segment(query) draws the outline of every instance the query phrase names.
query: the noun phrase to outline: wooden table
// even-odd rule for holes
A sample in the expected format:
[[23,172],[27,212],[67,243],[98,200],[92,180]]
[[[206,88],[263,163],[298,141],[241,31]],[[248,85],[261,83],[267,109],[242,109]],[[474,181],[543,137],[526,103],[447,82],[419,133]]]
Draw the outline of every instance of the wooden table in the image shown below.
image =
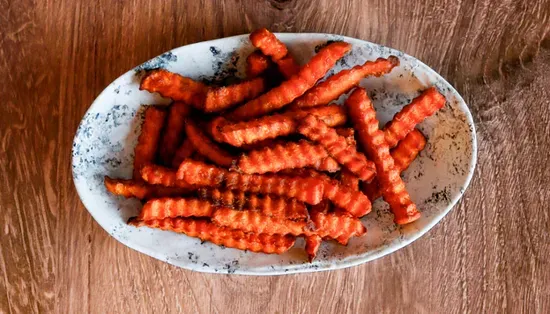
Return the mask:
[[[517,1],[404,1],[296,1],[286,0],[258,1],[170,1],[163,4],[150,0],[120,1],[18,1],[0,0],[0,132],[0,306],[0,312],[106,313],[111,312],[265,313],[366,312],[531,312],[550,312],[550,77],[550,4],[549,0]],[[260,27],[286,32],[330,32],[356,37],[402,50],[421,59],[449,80],[468,102],[477,126],[479,150],[477,172],[463,199],[447,217],[426,235],[403,250],[370,263],[339,271],[272,277],[254,277],[203,274],[179,269],[124,247],[101,229],[79,201],[70,174],[71,143],[79,121],[95,97],[114,79],[134,66],[169,49],[195,42],[245,33]]]

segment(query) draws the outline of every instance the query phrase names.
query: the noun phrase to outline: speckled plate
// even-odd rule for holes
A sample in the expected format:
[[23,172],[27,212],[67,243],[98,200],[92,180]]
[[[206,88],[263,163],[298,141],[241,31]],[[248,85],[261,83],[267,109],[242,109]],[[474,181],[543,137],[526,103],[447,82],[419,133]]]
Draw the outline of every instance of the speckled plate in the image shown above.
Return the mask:
[[103,184],[104,176],[131,178],[133,154],[142,119],[141,104],[167,104],[168,100],[138,89],[143,69],[163,68],[203,81],[228,81],[231,76],[243,77],[246,56],[253,50],[247,35],[238,36],[193,44],[169,51],[129,71],[114,81],[99,95],[83,118],[74,138],[72,154],[72,169],[75,186],[82,201],[95,220],[113,237],[127,246],[158,259],[183,268],[206,272],[267,275],[316,271],[343,268],[367,262],[395,251],[407,245],[427,232],[447,214],[463,194],[471,179],[476,161],[476,140],[473,121],[467,106],[455,89],[438,74],[420,61],[399,51],[358,39],[328,34],[287,34],[277,34],[301,64],[312,57],[317,49],[328,41],[343,40],[353,45],[352,51],[341,60],[329,75],[346,68],[392,54],[399,57],[401,65],[385,77],[364,79],[360,84],[368,90],[374,102],[379,120],[384,123],[421,91],[434,84],[447,98],[447,106],[418,126],[428,139],[426,148],[404,174],[404,180],[412,198],[422,212],[422,219],[404,227],[396,226],[386,204],[381,200],[374,202],[373,211],[362,220],[368,230],[366,236],[352,239],[346,247],[329,242],[322,243],[316,262],[308,263],[302,240],[298,240],[294,248],[282,255],[270,255],[247,252],[222,247],[180,234],[146,228],[137,228],[126,225],[127,218],[138,214],[141,204],[136,200],[113,196],[107,192]]

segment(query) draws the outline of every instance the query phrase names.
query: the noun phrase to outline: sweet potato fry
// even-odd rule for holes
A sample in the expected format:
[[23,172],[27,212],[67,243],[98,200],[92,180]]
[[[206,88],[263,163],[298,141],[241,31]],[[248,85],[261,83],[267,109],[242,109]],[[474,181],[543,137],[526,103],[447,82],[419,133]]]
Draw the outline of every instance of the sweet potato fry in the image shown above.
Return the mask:
[[350,145],[355,146],[356,146],[355,133],[354,129],[353,128],[349,128],[341,127],[340,128],[336,128],[336,130],[337,134],[345,138],[347,143]]
[[322,242],[322,238],[320,236],[316,235],[312,235],[310,236],[306,236],[305,239],[305,250],[308,255],[308,259],[311,263],[315,258],[317,254],[319,248]]
[[252,174],[257,173],[261,174],[269,172],[277,172],[284,169],[300,168],[305,167],[312,166],[328,157],[328,153],[323,146],[313,144],[304,140],[297,142],[289,142],[283,145],[277,145],[273,147],[265,147],[261,150],[257,150],[241,155],[237,163],[237,169],[243,173]]
[[228,123],[221,126],[220,136],[223,141],[231,145],[239,147],[248,144],[252,144],[262,140],[284,136],[297,132],[298,120],[303,118],[309,114],[311,114],[317,117],[329,126],[338,126],[346,123],[347,117],[343,106],[331,105],[303,110],[296,110],[264,117],[246,122]]
[[372,206],[370,200],[361,192],[345,186],[341,184],[336,180],[324,179],[325,186],[324,187],[324,197],[340,208],[356,217],[362,217],[370,212]]
[[336,172],[341,170],[341,168],[339,164],[334,158],[330,157],[323,158],[325,159],[320,160],[311,166],[315,169],[315,170],[329,172],[331,173]]
[[156,156],[160,138],[161,132],[164,122],[167,113],[163,110],[150,105],[145,112],[145,118],[142,127],[141,133],[138,138],[138,142],[135,148],[133,178],[136,179],[140,178],[140,170],[143,165],[153,162]]
[[359,178],[350,172],[346,169],[345,169],[341,172],[340,176],[340,180],[342,185],[347,187],[353,190],[354,191],[359,191]]
[[234,110],[228,117],[231,120],[240,121],[255,118],[279,109],[290,103],[295,99],[303,94],[315,84],[319,79],[323,77],[326,73],[343,55],[349,51],[350,45],[343,42],[337,42],[330,44],[319,51],[319,53],[311,59],[309,63],[302,67],[298,73],[288,80],[259,97],[250,101]]
[[203,188],[198,191],[199,197],[209,200],[216,206],[228,207],[239,210],[248,209],[253,209],[258,211],[265,215],[276,218],[295,220],[303,220],[307,218],[308,214],[306,206],[295,199],[289,199],[266,195],[261,196],[256,194],[249,194],[239,191],[212,189],[207,189]]
[[387,58],[389,59],[379,58],[375,61],[368,61],[361,65],[356,66],[351,69],[341,71],[312,88],[294,102],[292,108],[298,108],[313,107],[330,103],[332,101],[337,99],[343,94],[347,92],[359,84],[362,79],[368,76],[380,76],[388,73],[395,67],[399,65],[399,59],[393,55]]
[[311,140],[319,143],[325,147],[328,153],[342,165],[362,180],[369,181],[373,178],[376,173],[373,163],[366,160],[366,157],[357,151],[351,146],[347,144],[345,138],[338,135],[334,129],[330,128],[324,123],[312,115],[308,115],[301,123],[298,129],[299,132]]
[[228,167],[232,165],[234,157],[220,147],[216,144],[205,134],[200,130],[196,124],[187,118],[185,128],[188,137],[192,144],[199,153],[216,164],[221,166]]
[[353,217],[346,213],[337,212],[325,213],[318,211],[312,211],[310,215],[311,220],[315,226],[316,229],[315,234],[323,238],[336,239],[340,244],[346,245],[351,237],[356,236],[361,236],[366,233],[366,229],[358,218]]
[[270,58],[262,53],[261,51],[255,51],[250,54],[247,58],[246,67],[246,74],[248,78],[254,78],[258,76],[264,72],[269,68],[270,64]]
[[264,55],[271,57],[274,62],[285,57],[288,53],[286,46],[282,42],[277,39],[275,35],[268,30],[264,28],[257,30],[250,34],[249,38],[253,46],[261,50]]
[[258,141],[257,141],[250,144],[244,144],[239,147],[241,150],[248,151],[260,150],[266,147],[273,147],[277,145],[283,145],[287,143],[287,140],[280,138],[275,139],[271,138],[270,138],[262,140]]
[[221,130],[223,126],[229,123],[229,121],[222,116],[217,116],[219,117],[216,117],[206,124],[205,130],[216,142],[221,143],[223,142],[223,137],[221,134]]
[[171,166],[176,151],[183,139],[185,125],[184,124],[185,118],[189,115],[191,107],[183,102],[174,102],[170,107],[166,124],[164,128],[164,134],[162,135],[159,147],[159,156],[162,163],[167,166]]
[[162,197],[166,197],[181,196],[189,193],[191,191],[187,188],[173,187],[167,187],[159,185],[154,185],[148,184],[140,180],[135,180],[113,179],[106,176],[104,180],[104,183],[108,191],[115,195],[120,195],[127,198],[134,197],[140,199],[148,199]]
[[235,229],[241,230],[245,232],[249,232],[265,234],[289,234],[297,236],[312,231],[308,231],[308,225],[306,221],[302,220],[297,221],[272,217],[263,214],[255,210],[242,211],[222,207],[217,209],[212,216],[212,221],[218,225]]
[[391,210],[394,214],[396,224],[407,224],[420,218],[420,213],[411,199],[400,176],[399,171],[394,165],[394,161],[390,154],[388,144],[385,139],[384,134],[378,127],[379,123],[376,117],[376,113],[364,89],[357,88],[349,97],[345,103],[348,108],[352,119],[358,134],[359,141],[365,151],[373,158],[377,168],[378,178],[382,187],[382,191],[384,199],[389,205]]
[[[420,151],[424,149],[426,142],[424,135],[416,129],[413,129],[404,139],[399,142],[397,146],[389,152],[394,160],[395,167],[401,172],[407,169],[418,155]],[[382,196],[382,194],[378,180],[376,177],[372,182],[363,185],[363,192],[373,201]]]
[[193,198],[183,198],[179,197],[177,198],[162,198],[149,200],[142,208],[140,213],[137,219],[142,220],[150,220],[181,217],[211,217],[215,209],[212,203],[207,201]]
[[392,119],[386,126],[384,130],[384,136],[390,148],[394,147],[401,140],[410,132],[414,129],[415,126],[444,106],[446,101],[445,97],[441,94],[438,91],[435,87],[431,87],[423,92],[420,96],[416,97],[411,103],[407,105],[399,112]]
[[394,164],[399,171],[405,171],[418,155],[424,148],[426,144],[426,139],[422,133],[418,129],[413,129],[404,139],[399,142],[397,146],[390,151],[391,156],[394,160]]
[[189,139],[190,138],[185,138],[175,153],[171,164],[173,168],[178,168],[179,164],[185,159],[191,157],[196,150],[195,148]]
[[209,87],[201,83],[163,69],[151,70],[141,79],[140,90],[146,90],[152,93],[157,92],[162,96],[173,99],[175,101],[181,101],[198,109],[202,109],[204,104],[205,95]]
[[189,189],[193,189],[192,185],[189,184],[185,181],[177,179],[175,170],[164,167],[157,165],[152,164],[148,164],[143,166],[141,170],[141,178],[150,184],[154,184],[169,187],[176,187]]
[[191,184],[201,186],[218,187],[255,193],[267,194],[271,194],[295,198],[300,201],[313,205],[318,203],[322,200],[324,185],[322,181],[318,179],[282,176],[272,175],[252,175],[233,172],[197,161],[189,160],[184,160],[178,169],[177,178],[185,181]]
[[289,79],[300,71],[300,66],[290,54],[285,57],[281,59],[276,61],[279,71],[283,76],[284,78]]
[[203,111],[210,113],[223,111],[247,100],[253,99],[257,97],[266,90],[266,83],[264,78],[260,77],[256,77],[256,78],[236,84],[223,87],[211,88],[206,92],[206,97]]
[[192,237],[196,237],[204,241],[209,241],[215,244],[231,248],[235,248],[254,252],[273,253],[280,254],[285,252],[291,248],[295,242],[295,237],[288,235],[270,235],[249,233],[245,233],[241,230],[235,230],[224,227],[220,227],[215,224],[203,219],[181,218],[168,218],[161,220],[156,220],[142,221],[135,219],[131,219],[128,224],[138,227],[144,226],[182,233]]
[[269,56],[278,65],[280,73],[287,79],[288,79],[300,71],[300,67],[289,53],[287,48],[281,41],[276,38],[276,36],[264,28],[257,30],[250,35],[250,40],[255,47],[261,50],[264,55]]

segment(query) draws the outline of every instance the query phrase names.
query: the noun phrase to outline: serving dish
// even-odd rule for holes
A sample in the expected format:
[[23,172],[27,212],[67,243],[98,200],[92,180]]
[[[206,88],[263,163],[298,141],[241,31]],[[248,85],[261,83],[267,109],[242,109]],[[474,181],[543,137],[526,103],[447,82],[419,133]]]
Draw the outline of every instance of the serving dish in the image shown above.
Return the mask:
[[330,41],[342,40],[352,44],[354,48],[327,75],[379,57],[399,56],[400,66],[384,77],[364,79],[360,85],[368,90],[377,111],[377,118],[383,124],[421,91],[433,85],[447,98],[447,105],[417,127],[427,136],[427,146],[404,174],[404,181],[413,200],[422,212],[422,219],[405,226],[396,226],[386,204],[380,199],[373,204],[373,211],[362,220],[368,231],[366,236],[352,239],[346,247],[327,242],[322,245],[317,258],[313,263],[307,262],[302,240],[298,240],[294,248],[282,255],[266,255],[225,248],[172,232],[127,226],[126,221],[137,214],[141,205],[139,201],[109,195],[103,184],[104,176],[131,178],[133,153],[143,116],[139,106],[143,104],[168,104],[170,100],[139,90],[139,81],[145,70],[163,68],[202,81],[229,84],[232,77],[243,77],[246,56],[254,50],[246,35],[237,36],[193,44],[174,49],[148,61],[124,74],[113,82],[99,95],[81,121],[73,141],[72,168],[74,182],[81,200],[92,216],[109,234],[122,243],[143,253],[183,268],[207,272],[267,275],[335,269],[352,266],[381,257],[407,245],[427,232],[447,214],[461,197],[468,185],[474,171],[476,159],[476,140],[473,120],[466,104],[457,91],[438,74],[420,61],[399,51],[361,40],[332,34],[282,33],[277,35],[289,48],[294,57],[302,64],[311,58],[320,47]]

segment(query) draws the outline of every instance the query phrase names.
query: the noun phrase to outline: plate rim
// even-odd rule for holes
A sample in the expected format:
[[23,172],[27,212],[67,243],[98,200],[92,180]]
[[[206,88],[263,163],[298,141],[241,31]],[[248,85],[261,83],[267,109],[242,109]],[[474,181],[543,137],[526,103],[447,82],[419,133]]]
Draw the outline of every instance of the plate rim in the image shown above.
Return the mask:
[[[315,267],[283,270],[275,270],[271,269],[263,270],[244,270],[240,268],[230,273],[226,273],[198,265],[190,264],[183,265],[177,264],[170,259],[166,259],[164,254],[148,250],[128,240],[118,237],[107,230],[94,213],[92,204],[88,204],[83,198],[83,187],[79,187],[74,171],[71,171],[74,185],[81,202],[95,221],[107,234],[126,246],[143,254],[183,269],[205,273],[222,274],[251,275],[260,276],[281,275],[327,271],[347,268],[363,264],[381,258],[405,247],[422,237],[443,219],[456,205],[466,192],[474,176],[477,163],[478,146],[476,128],[470,109],[460,93],[445,78],[419,59],[400,50],[358,38],[329,33],[309,32],[304,33],[280,32],[274,34],[283,41],[286,36],[326,36],[337,37],[346,40],[360,41],[366,44],[386,48],[392,53],[399,52],[402,56],[414,59],[424,70],[445,82],[450,92],[456,96],[460,106],[464,108],[465,121],[471,129],[471,139],[472,151],[469,157],[470,163],[463,187],[451,200],[443,210],[433,215],[431,220],[408,238],[397,243],[392,243],[367,257],[361,257],[355,254],[353,259],[328,265],[322,265]],[[118,80],[134,73],[137,68],[167,53],[201,44],[218,42],[223,40],[248,38],[249,33],[197,42],[173,48],[141,63],[120,75],[112,81],[99,93],[83,115],[78,125],[73,138],[71,152],[71,170],[78,161],[74,151],[78,135],[78,131],[87,115],[97,106],[102,97],[109,92],[109,86]]]

